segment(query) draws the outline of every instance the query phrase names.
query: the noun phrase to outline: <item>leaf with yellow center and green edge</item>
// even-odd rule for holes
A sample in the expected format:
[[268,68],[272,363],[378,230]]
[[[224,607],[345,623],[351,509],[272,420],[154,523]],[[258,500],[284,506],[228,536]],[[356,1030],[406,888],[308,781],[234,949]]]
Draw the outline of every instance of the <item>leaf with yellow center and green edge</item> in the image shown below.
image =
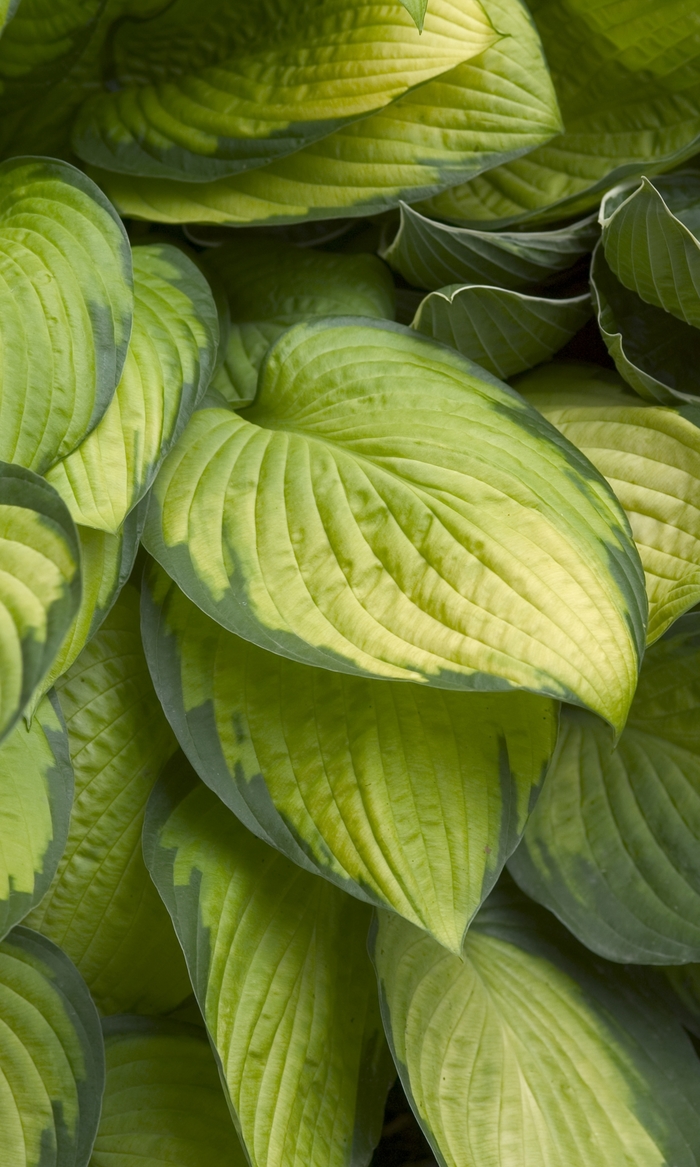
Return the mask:
[[124,371],[111,403],[99,423],[74,451],[51,468],[46,476],[62,497],[78,524],[116,534],[128,514],[146,494],[164,457],[176,441],[208,385],[214,366],[218,343],[217,311],[209,286],[196,265],[177,247],[161,243],[133,249],[134,281],[134,323]]
[[[538,34],[521,0],[484,0],[483,6],[490,23],[503,36],[489,49],[360,121],[259,170],[208,183],[186,183],[99,172],[99,181],[123,214],[163,222],[269,223],[365,214],[430,194],[451,183],[462,181],[502,161],[528,151],[559,132],[561,123],[553,87]],[[160,59],[164,47],[154,35],[158,20],[142,26],[141,35]],[[447,2],[429,2],[428,15],[437,19],[447,8]],[[191,49],[187,39],[180,37],[179,51],[186,59]],[[202,9],[199,4],[193,28],[200,26]],[[124,38],[131,37],[131,25],[124,26]]]
[[376,256],[368,254],[335,254],[300,248],[279,239],[241,237],[205,254],[202,265],[217,278],[227,297],[232,321],[223,364],[212,381],[212,388],[235,408],[251,404],[255,398],[259,369],[267,350],[288,326],[314,316],[351,315],[393,319],[395,304],[394,283],[386,267]]
[[144,537],[146,547],[197,606],[236,634],[300,662],[378,678],[417,681],[441,688],[488,690],[524,688],[591,707],[621,728],[634,690],[647,613],[642,571],[623,510],[592,465],[513,391],[454,351],[389,322],[331,318],[290,328],[270,349],[262,367],[255,405],[242,412],[209,408],[196,413],[154,483]]
[[557,730],[557,706],[552,700],[525,693],[462,693],[394,682],[384,683],[310,667],[268,652],[227,632],[194,606],[157,566],[152,566],[142,598],[142,630],[145,650],[157,692],[181,744],[199,775],[251,830],[305,868],[324,876],[358,898],[396,911],[433,934],[445,946],[459,952],[467,926],[517,844],[553,752]]
[[182,954],[167,914],[146,871],[141,852],[141,831],[147,799],[160,771],[176,745],[153,689],[140,642],[138,591],[128,584],[98,631],[56,687],[66,723],[75,777],[75,796],[67,844],[51,887],[27,921],[61,946],[76,963],[102,1012],[163,1012],[174,1007],[191,992]]
[[592,957],[549,915],[505,884],[493,892],[468,932],[461,960],[397,915],[382,911],[370,946],[378,975],[384,1022],[403,1084],[440,1167],[490,1163],[497,1167],[542,1167],[543,1163],[575,1167],[696,1167],[700,1160],[700,1066],[687,1036],[668,1010],[635,990],[624,972]]
[[553,222],[591,209],[603,193],[625,179],[671,169],[700,150],[700,79],[698,72],[700,33],[695,8],[684,0],[630,0],[622,5],[616,0],[529,0],[529,6],[541,36],[562,112],[565,132],[522,158],[503,164],[465,184],[446,191],[421,208],[424,213],[475,226],[489,222],[494,226],[523,221]]
[[103,1042],[97,1013],[84,982],[66,955],[46,938],[19,925],[0,944],[0,1124],[3,1161],[10,1167],[87,1167],[98,1124],[105,1073]]
[[687,406],[687,416],[676,410],[643,401],[612,371],[594,365],[554,363],[528,373],[514,385],[559,431],[583,452],[609,482],[627,514],[645,573],[649,601],[648,642],[655,641],[676,618],[700,601],[700,410]]
[[565,712],[556,754],[537,806],[528,823],[523,842],[511,860],[510,869],[525,891],[554,911],[588,947],[613,960],[643,964],[681,964],[700,961],[700,732],[700,614],[686,614],[647,652],[627,725],[615,750],[608,727],[594,716],[576,711]]
[[226,1083],[236,1124],[252,1167],[365,1167],[379,1138],[386,1092],[394,1074],[382,1031],[376,989],[365,946],[372,909],[296,865],[248,831],[195,776],[183,756],[178,754],[152,793],[144,830],[144,854],[152,876],[170,912],[187,958],[195,992]]
[[35,690],[48,674],[79,609],[81,593],[80,546],[75,526],[65,505],[50,485],[31,471],[18,466],[0,462],[0,741],[13,728]]
[[135,1153],[140,1167],[163,1167],[164,1163],[195,1167],[246,1167],[247,1161],[231,1119],[213,1053],[204,1031],[193,1026],[132,1015],[105,1019],[103,1023],[106,1063],[106,1084],[98,1132],[89,1167],[133,1167]]

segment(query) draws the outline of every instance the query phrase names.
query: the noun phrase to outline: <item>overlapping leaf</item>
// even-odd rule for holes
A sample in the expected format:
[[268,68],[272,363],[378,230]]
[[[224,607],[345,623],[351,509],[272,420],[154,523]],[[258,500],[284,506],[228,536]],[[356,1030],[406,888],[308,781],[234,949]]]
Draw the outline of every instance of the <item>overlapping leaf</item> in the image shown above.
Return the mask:
[[512,860],[511,871],[526,891],[554,911],[588,947],[613,960],[662,965],[700,960],[700,881],[697,862],[700,851],[700,736],[698,732],[700,701],[700,616],[692,614],[683,617],[646,655],[627,726],[615,751],[607,728],[595,717],[572,710],[566,715],[551,770],[521,846]]
[[138,592],[128,584],[99,630],[57,686],[65,719],[77,785],[67,845],[48,893],[29,918],[31,925],[61,945],[76,963],[103,1013],[126,1011],[161,1012],[173,1007],[191,992],[181,953],[166,913],[145,869],[141,852],[141,830],[146,802],[162,766],[176,745],[152,688],[140,641]]
[[177,766],[158,784],[150,801],[144,834],[144,854],[156,884],[167,905],[185,951],[195,991],[221,1065],[238,1127],[252,1167],[365,1167],[379,1136],[386,1092],[393,1073],[380,1022],[376,991],[365,947],[371,910],[329,883],[302,870],[247,831],[197,779],[180,754]]
[[67,957],[47,939],[19,925],[0,944],[0,1124],[3,1160],[11,1167],[87,1167],[97,1128],[104,1080],[104,1052],[98,1016],[85,984]]
[[176,440],[207,387],[214,365],[218,341],[217,313],[212,294],[201,272],[181,250],[166,243],[134,248],[134,325],[123,375],[108,408],[98,425],[69,456],[54,465],[46,476],[64,500],[78,524],[117,534],[126,516],[147,492],[163,459]]
[[557,707],[551,700],[528,694],[467,694],[395,683],[382,683],[308,667],[268,652],[230,634],[193,606],[160,569],[152,570],[142,621],[145,647],[157,692],[183,747],[200,776],[253,831],[305,868],[319,873],[357,897],[392,909],[432,932],[441,943],[458,952],[468,924],[516,846],[556,741]]
[[251,404],[255,397],[259,367],[271,343],[290,325],[314,316],[350,315],[394,318],[395,292],[389,272],[376,256],[365,254],[340,255],[299,248],[282,240],[244,236],[211,251],[204,259],[205,270],[219,279],[228,300],[232,321],[224,362],[212,381],[212,388],[235,407]]
[[191,1026],[134,1016],[109,1017],[103,1024],[106,1060],[106,1085],[99,1130],[90,1162],[91,1167],[132,1167],[136,1156],[140,1167],[161,1167],[166,1163],[186,1167],[245,1167],[246,1160],[229,1113],[212,1050],[203,1031]]
[[369,676],[423,681],[441,688],[502,689],[516,686],[582,703],[622,726],[636,681],[638,644],[643,641],[646,602],[641,569],[621,507],[593,467],[513,392],[453,351],[390,323],[326,320],[290,328],[268,352],[254,406],[240,414],[213,408],[197,413],[162,468],[153,489],[144,539],[147,548],[191,599],[224,626],[263,647],[304,662]]
[[382,912],[373,945],[385,1022],[402,1080],[441,1167],[462,1167],[466,1163],[492,1163],[502,1167],[540,1167],[545,1163],[578,1167],[661,1167],[695,1167],[700,1161],[700,1066],[687,1036],[668,1011],[634,990],[625,977],[594,961],[547,915],[506,888],[494,892],[468,933],[462,960],[397,916]]
[[591,302],[588,293],[574,297],[554,299],[491,286],[453,284],[431,293],[421,302],[412,325],[419,332],[452,347],[497,377],[508,378],[548,359],[568,342],[580,329],[591,315]]

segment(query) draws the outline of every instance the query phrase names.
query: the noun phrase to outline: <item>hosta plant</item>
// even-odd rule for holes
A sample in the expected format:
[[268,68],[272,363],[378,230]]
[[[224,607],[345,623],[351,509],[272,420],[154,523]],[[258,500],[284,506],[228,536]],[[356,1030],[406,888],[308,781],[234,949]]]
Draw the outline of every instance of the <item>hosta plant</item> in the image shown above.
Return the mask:
[[700,20],[688,0],[344,0],[144,0],[0,0],[0,1167],[700,1167],[700,309]]

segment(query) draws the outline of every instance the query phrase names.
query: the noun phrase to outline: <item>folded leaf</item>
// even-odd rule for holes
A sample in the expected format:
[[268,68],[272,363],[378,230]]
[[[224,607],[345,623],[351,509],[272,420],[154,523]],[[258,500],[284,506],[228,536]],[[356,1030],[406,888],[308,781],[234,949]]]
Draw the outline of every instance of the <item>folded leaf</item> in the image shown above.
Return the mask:
[[[450,183],[463,181],[502,160],[522,154],[557,133],[561,126],[555,95],[537,32],[521,0],[484,0],[483,7],[490,24],[503,36],[493,47],[356,123],[259,170],[208,183],[188,183],[99,172],[99,182],[124,214],[166,222],[269,223],[360,214],[431,194]],[[437,18],[438,8],[431,0],[427,15]],[[188,52],[187,40],[179,45],[179,56]],[[446,11],[447,0],[442,0],[439,11]],[[154,20],[148,39],[153,41]],[[458,11],[466,11],[459,0]]]
[[684,0],[669,0],[661,5],[652,0],[631,0],[624,4],[609,0],[529,0],[529,6],[539,30],[561,107],[565,132],[521,159],[508,162],[462,186],[445,191],[426,206],[425,213],[475,225],[487,221],[499,225],[532,219],[547,222],[578,214],[596,205],[602,193],[626,179],[670,169],[700,150],[700,77],[698,73],[700,33],[694,8]]
[[31,925],[61,945],[76,963],[102,1012],[162,1012],[174,1007],[191,991],[182,955],[169,920],[145,868],[141,852],[141,831],[146,802],[159,772],[176,745],[153,690],[140,643],[138,592],[128,584],[99,630],[57,686],[66,723],[75,775],[76,791],[67,845],[48,893],[30,916]]
[[134,248],[134,325],[124,370],[111,403],[98,425],[69,456],[54,465],[46,476],[65,501],[77,523],[116,534],[127,515],[148,491],[161,463],[176,440],[207,387],[213,370],[218,342],[217,310],[207,282],[195,264],[179,249],[166,243]]
[[55,873],[66,842],[73,794],[73,775],[65,727],[54,695],[43,698],[29,728],[20,722],[0,746],[0,936],[4,936],[44,895]]
[[668,1011],[634,990],[624,974],[593,960],[549,916],[505,887],[494,892],[468,932],[462,960],[397,916],[382,911],[373,944],[385,1025],[404,1086],[441,1167],[487,1163],[505,1167],[542,1167],[543,1163],[581,1167],[696,1167],[700,1159],[700,1065],[686,1034]]
[[127,236],[114,210],[91,180],[69,165],[49,160],[20,158],[2,163],[0,174],[0,457],[43,473],[59,457],[69,454],[103,415],[113,395],[124,364],[130,334],[133,296],[130,251]]
[[386,1092],[394,1074],[382,1032],[371,967],[365,949],[371,909],[326,882],[300,869],[246,830],[197,779],[181,755],[153,792],[144,829],[144,853],[152,876],[168,908],[185,951],[196,994],[227,1086],[236,1123],[252,1167],[365,1167],[380,1133]]
[[548,359],[577,333],[591,315],[591,301],[588,293],[566,299],[554,299],[491,286],[453,284],[427,295],[418,308],[412,326],[418,331],[456,349],[495,376],[508,378]]
[[57,655],[79,609],[81,594],[80,547],[75,526],[65,505],[50,485],[29,470],[0,462],[0,740],[12,729],[36,688],[43,682]]
[[566,270],[593,248],[600,231],[596,215],[591,215],[568,226],[554,230],[507,233],[460,228],[425,217],[414,208],[402,202],[399,229],[389,246],[382,250],[382,257],[410,283],[417,287],[436,290],[453,283],[473,283],[500,286],[518,290],[530,287]]
[[547,365],[516,381],[516,388],[589,459],[607,479],[627,514],[644,569],[649,602],[648,643],[657,639],[674,620],[700,600],[700,414],[684,417],[678,411],[641,401],[613,372],[595,365],[575,364]]
[[621,727],[636,683],[638,645],[643,642],[646,600],[641,569],[621,506],[590,464],[514,392],[452,350],[390,323],[331,319],[294,326],[278,340],[263,366],[255,405],[241,414],[213,408],[196,413],[162,468],[152,492],[144,544],[188,596],[223,626],[264,647],[305,663],[362,675],[426,682],[440,688],[488,690],[524,688],[586,705]]
[[241,236],[205,255],[203,267],[220,281],[228,300],[232,321],[224,362],[211,384],[235,408],[252,403],[256,392],[259,367],[269,346],[288,326],[314,316],[353,315],[393,319],[395,299],[394,285],[389,272],[376,256],[367,254],[335,254],[300,248],[279,239]]
[[459,693],[391,682],[381,683],[302,665],[266,651],[227,632],[200,612],[157,567],[142,598],[144,644],[156,689],[181,744],[199,775],[251,830],[305,868],[322,875],[359,898],[396,911],[433,934],[444,945],[459,953],[464,932],[518,842],[556,742],[557,708],[553,701],[528,694]]
[[87,1167],[97,1128],[105,1074],[103,1045],[98,1015],[86,987],[70,960],[51,941],[19,925],[0,944],[0,1124],[3,1159],[10,1167]]
[[204,1033],[191,1026],[135,1016],[120,1016],[103,1021],[107,1074],[100,1124],[89,1167],[133,1167],[135,1155],[140,1167],[162,1167],[165,1163],[190,1167],[244,1167],[247,1163],[229,1114],[212,1051]]

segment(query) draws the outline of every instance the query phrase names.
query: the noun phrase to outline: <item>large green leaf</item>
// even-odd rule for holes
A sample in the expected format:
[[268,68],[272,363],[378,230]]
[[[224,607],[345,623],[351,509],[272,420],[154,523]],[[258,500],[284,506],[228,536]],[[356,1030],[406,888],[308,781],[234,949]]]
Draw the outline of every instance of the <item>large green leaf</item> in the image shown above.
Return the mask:
[[506,163],[462,186],[447,191],[427,204],[426,211],[458,222],[504,224],[535,218],[542,222],[555,220],[593,208],[603,192],[627,178],[667,170],[700,150],[700,30],[694,5],[684,0],[626,0],[528,0],[541,36],[561,107],[566,132],[521,159]]
[[129,174],[205,182],[264,166],[386,106],[412,89],[483,53],[500,38],[478,0],[432,0],[421,35],[403,6],[372,0],[304,0],[292,6],[277,2],[261,5],[253,0],[228,3],[230,54],[202,67],[148,85],[130,86],[90,97],[80,111],[73,132],[73,146],[79,156],[91,164]]
[[468,925],[518,841],[553,752],[557,729],[557,707],[551,700],[529,694],[459,693],[393,682],[382,683],[302,665],[261,649],[221,628],[196,608],[158,568],[151,571],[142,602],[144,643],[156,689],[181,744],[198,773],[251,830],[305,868],[322,875],[359,898],[394,910],[430,932],[446,946],[458,952]]
[[467,282],[505,287],[517,290],[531,287],[569,268],[592,248],[600,232],[596,215],[591,215],[568,226],[548,231],[496,232],[457,227],[425,217],[414,208],[402,203],[399,228],[391,243],[381,251],[383,258],[409,282],[416,287],[437,290],[449,284]]
[[211,384],[227,402],[236,407],[251,404],[255,398],[259,367],[271,343],[290,325],[313,316],[353,315],[393,319],[395,300],[394,286],[389,271],[376,256],[367,254],[334,254],[299,248],[280,239],[241,236],[222,246],[211,250],[203,259],[205,270],[218,278],[228,300],[232,321],[224,361]]
[[116,534],[130,511],[147,492],[165,455],[175,442],[208,385],[213,370],[218,344],[217,311],[209,286],[196,265],[179,248],[163,243],[134,248],[134,324],[125,367],[115,394],[99,424],[70,455],[54,465],[46,476],[63,498],[77,523]]
[[222,625],[263,647],[304,662],[364,675],[426,682],[441,688],[492,689],[525,688],[587,705],[621,727],[636,683],[638,646],[643,643],[646,602],[641,568],[621,506],[593,467],[518,395],[454,351],[389,322],[326,319],[288,329],[267,354],[254,407],[238,413],[212,408],[195,414],[154,484],[143,542],[186,594]]
[[114,210],[91,180],[69,165],[49,160],[18,158],[0,165],[0,458],[21,464],[42,473],[59,457],[69,454],[103,415],[112,398],[124,364],[131,328],[133,298],[130,250],[126,234]]
[[98,1124],[105,1072],[103,1043],[98,1016],[85,985],[69,959],[51,941],[19,925],[0,944],[0,1130],[2,1134],[2,1158],[7,1167],[87,1167]]
[[246,1167],[246,1160],[227,1107],[215,1061],[205,1033],[193,1026],[135,1016],[121,1016],[107,1019],[103,1024],[107,1073],[102,1113],[90,1167],[146,1167]]
[[0,461],[0,741],[12,728],[35,691],[48,674],[78,611],[81,597],[80,546],[76,528],[64,503],[49,484],[29,470]]
[[655,641],[676,618],[700,601],[700,411],[688,406],[688,418],[675,410],[642,401],[611,371],[592,364],[547,364],[518,380],[515,387],[565,436],[584,453],[608,481],[626,511],[645,572],[646,586],[649,601],[648,642]]
[[508,378],[548,359],[571,339],[587,321],[592,311],[589,293],[562,299],[528,295],[522,292],[485,285],[454,284],[428,294],[419,306],[412,324],[416,330],[456,349],[495,376]]
[[588,947],[612,960],[663,965],[700,960],[700,614],[683,617],[646,655],[628,722],[615,751],[608,727],[590,714],[572,710],[565,715],[555,758],[522,843],[509,868],[525,891],[554,911]]
[[99,630],[58,685],[59,698],[66,721],[75,776],[76,790],[67,845],[48,893],[28,919],[31,925],[61,945],[76,963],[102,1012],[161,1012],[173,1007],[191,992],[182,956],[169,920],[145,868],[141,852],[141,830],[147,799],[160,771],[176,744],[154,693],[140,642],[138,592],[128,584]]
[[[183,183],[99,172],[99,181],[123,213],[166,222],[215,222],[232,223],[277,222],[351,214],[364,215],[375,209],[426,196],[452,182],[460,182],[503,160],[524,153],[557,133],[561,126],[555,95],[537,32],[521,0],[484,0],[484,8],[492,26],[504,35],[493,47],[431,82],[421,86],[378,112],[262,169],[208,183]],[[160,51],[153,33],[158,21],[143,26],[143,36]],[[438,12],[433,0],[428,11]],[[189,52],[186,39],[180,51]]]
[[547,915],[506,886],[494,892],[469,931],[461,959],[396,915],[382,912],[373,945],[385,1024],[405,1089],[441,1167],[490,1164],[499,1167],[696,1167],[700,1160],[700,1065],[686,1034],[668,1011],[634,990],[626,976],[594,960]]
[[0,746],[0,937],[21,920],[44,895],[55,873],[66,842],[73,794],[73,775],[65,727],[54,695],[43,698],[29,728],[20,722]]
[[151,795],[144,832],[144,852],[149,869],[167,905],[185,951],[195,991],[227,1085],[235,1120],[252,1167],[363,1167],[368,1163],[380,1132],[386,1091],[394,1073],[382,1031],[371,967],[366,954],[366,935],[371,916],[369,907],[295,865],[246,830],[196,778],[181,754]]

